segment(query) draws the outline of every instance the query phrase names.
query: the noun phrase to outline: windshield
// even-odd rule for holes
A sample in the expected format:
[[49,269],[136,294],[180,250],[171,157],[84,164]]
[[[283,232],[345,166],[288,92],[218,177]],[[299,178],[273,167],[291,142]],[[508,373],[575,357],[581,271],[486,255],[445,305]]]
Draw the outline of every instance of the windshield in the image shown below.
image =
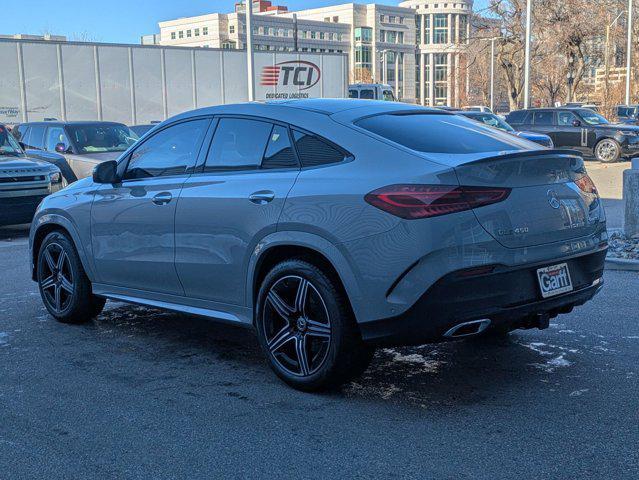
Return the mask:
[[579,114],[586,123],[590,125],[598,125],[609,124],[607,119],[601,115],[591,110],[587,109],[582,109],[578,110]]
[[67,129],[73,142],[78,149],[78,153],[122,152],[126,150],[137,141],[139,137],[127,127],[124,125],[111,124],[107,125],[99,124],[90,124],[88,125],[69,125]]
[[4,155],[21,156],[23,153],[21,148],[18,143],[15,139],[4,126],[0,125],[0,155]]
[[507,123],[494,114],[486,113],[482,114],[478,114],[468,115],[468,118],[475,120],[495,128],[505,131],[510,132],[516,131]]
[[395,97],[392,91],[390,90],[383,90],[382,94],[384,102],[385,101],[395,101]]

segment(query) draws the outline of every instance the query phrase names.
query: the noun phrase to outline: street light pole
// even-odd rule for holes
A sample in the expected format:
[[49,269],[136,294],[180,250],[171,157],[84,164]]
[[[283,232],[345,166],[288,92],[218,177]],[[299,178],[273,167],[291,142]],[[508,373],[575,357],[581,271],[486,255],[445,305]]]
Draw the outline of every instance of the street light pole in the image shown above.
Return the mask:
[[626,84],[625,101],[626,105],[630,105],[631,101],[631,79],[632,57],[632,40],[633,18],[633,0],[629,0],[628,9],[627,53],[626,76]]
[[491,38],[491,52],[490,75],[490,108],[491,112],[494,112],[494,65],[495,43],[496,37]]
[[246,32],[247,65],[248,83],[248,100],[252,102],[255,100],[254,63],[253,48],[252,13],[252,6],[253,0],[245,0]]
[[531,32],[531,22],[532,4],[532,0],[527,0],[526,19],[525,46],[525,66],[524,89],[524,108],[528,109],[530,105],[530,100],[529,96],[530,90],[530,54]]

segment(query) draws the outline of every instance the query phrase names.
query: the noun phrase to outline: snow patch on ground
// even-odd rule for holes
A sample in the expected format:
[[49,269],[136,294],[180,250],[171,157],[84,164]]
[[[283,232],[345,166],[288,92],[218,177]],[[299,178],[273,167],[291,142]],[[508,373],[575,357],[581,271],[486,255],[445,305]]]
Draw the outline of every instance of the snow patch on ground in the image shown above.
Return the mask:
[[422,367],[423,371],[430,373],[436,373],[444,362],[442,361],[431,359],[417,353],[407,354],[403,354],[393,349],[383,349],[383,353],[390,355],[393,362],[397,362],[413,364]]
[[582,389],[571,392],[569,395],[571,397],[575,397],[580,396],[585,393],[589,391],[589,389]]
[[532,342],[530,343],[521,343],[521,345],[545,357],[553,357],[548,359],[544,362],[538,362],[530,364],[532,366],[547,373],[552,373],[558,368],[563,368],[571,366],[574,363],[565,358],[568,353],[579,353],[578,350],[540,342]]
[[3,347],[8,346],[8,342],[9,334],[5,332],[0,332],[0,347]]

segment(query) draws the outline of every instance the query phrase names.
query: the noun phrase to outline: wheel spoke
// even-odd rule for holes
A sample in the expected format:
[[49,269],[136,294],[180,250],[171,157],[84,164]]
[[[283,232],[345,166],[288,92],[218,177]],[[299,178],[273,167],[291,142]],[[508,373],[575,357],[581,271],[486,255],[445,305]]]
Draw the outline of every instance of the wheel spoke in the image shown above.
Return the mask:
[[329,325],[324,324],[317,322],[313,320],[307,319],[307,335],[317,337],[330,338],[331,334],[331,329]]
[[290,329],[287,324],[281,331],[276,334],[274,338],[268,342],[268,347],[271,352],[274,353],[285,344],[294,338]]
[[308,362],[306,346],[306,340],[305,336],[300,336],[302,337],[296,338],[296,342],[295,346],[300,370],[300,373],[305,376],[309,374],[310,371]]
[[52,275],[42,280],[41,285],[42,290],[46,290],[54,286],[55,282],[55,277]]
[[54,301],[56,310],[59,312],[62,310],[61,305],[62,305],[61,294],[61,286],[59,285],[55,285],[54,294]]
[[291,315],[294,311],[275,291],[271,289],[267,295],[267,299],[276,311],[283,319],[288,321]]
[[62,289],[66,290],[69,294],[73,294],[73,285],[63,274],[60,279],[60,285]]
[[295,312],[296,312],[302,315],[305,315],[304,309],[306,304],[308,293],[309,282],[301,277],[298,287],[295,300]]
[[62,271],[64,264],[64,263],[66,259],[66,255],[64,251],[62,250],[58,258],[56,266],[58,271]]
[[54,272],[56,268],[56,264],[53,259],[50,252],[49,248],[46,248],[44,252],[44,257],[46,261],[48,267],[51,272]]

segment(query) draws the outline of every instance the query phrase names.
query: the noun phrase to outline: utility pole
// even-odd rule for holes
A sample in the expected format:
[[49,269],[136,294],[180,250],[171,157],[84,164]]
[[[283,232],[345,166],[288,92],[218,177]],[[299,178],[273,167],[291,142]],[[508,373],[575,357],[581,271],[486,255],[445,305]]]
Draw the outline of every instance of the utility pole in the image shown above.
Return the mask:
[[626,105],[630,105],[631,101],[631,79],[632,57],[632,41],[633,19],[633,0],[629,0],[628,9],[628,13],[627,50],[626,79],[626,86],[625,101]]
[[293,14],[293,19],[294,27],[293,31],[294,43],[294,51],[297,53],[299,51],[298,42],[298,25],[297,14]]
[[526,19],[525,46],[525,66],[524,89],[524,108],[527,109],[530,107],[530,100],[529,96],[530,92],[530,55],[531,33],[532,0],[527,0]]
[[254,63],[253,48],[252,13],[252,6],[253,0],[245,0],[246,30],[247,67],[248,81],[248,100],[252,102],[255,100]]
[[399,101],[399,52],[395,52],[395,59],[394,57],[395,63],[395,95],[396,101]]

